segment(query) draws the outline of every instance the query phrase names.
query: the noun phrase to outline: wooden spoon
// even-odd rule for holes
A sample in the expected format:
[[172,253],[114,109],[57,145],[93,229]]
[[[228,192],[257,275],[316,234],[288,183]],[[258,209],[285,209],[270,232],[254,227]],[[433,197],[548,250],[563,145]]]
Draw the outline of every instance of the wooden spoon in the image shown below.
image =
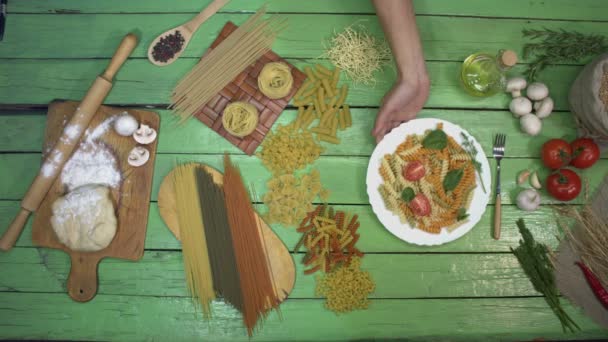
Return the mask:
[[[175,62],[186,48],[190,40],[199,27],[203,23],[213,15],[227,3],[231,0],[213,0],[207,7],[202,10],[199,14],[189,21],[179,26],[166,31],[160,35],[150,44],[147,55],[150,62],[158,66],[165,66]],[[152,54],[154,46],[164,37],[176,33],[174,32],[179,31],[184,40],[182,47],[173,57],[164,62],[154,60]]]

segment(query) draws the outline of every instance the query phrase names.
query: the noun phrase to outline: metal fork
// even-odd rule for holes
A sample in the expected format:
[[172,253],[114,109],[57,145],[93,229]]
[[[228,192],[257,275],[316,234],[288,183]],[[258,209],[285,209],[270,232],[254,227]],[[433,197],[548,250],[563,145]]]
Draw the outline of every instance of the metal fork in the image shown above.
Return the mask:
[[501,160],[504,156],[505,151],[506,135],[504,134],[496,134],[493,149],[493,156],[496,160],[497,165],[496,182],[496,202],[495,207],[494,230],[493,236],[497,241],[500,237],[501,229],[501,186],[500,179],[501,163],[500,165]]

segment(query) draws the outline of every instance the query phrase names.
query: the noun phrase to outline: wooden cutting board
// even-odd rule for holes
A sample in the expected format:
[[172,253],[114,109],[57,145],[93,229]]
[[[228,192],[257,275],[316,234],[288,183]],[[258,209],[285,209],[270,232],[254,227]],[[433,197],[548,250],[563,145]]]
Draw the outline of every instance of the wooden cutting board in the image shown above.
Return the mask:
[[[110,257],[138,261],[143,255],[149,208],[153,173],[158,139],[145,147],[150,151],[150,160],[142,167],[131,167],[127,162],[128,154],[137,144],[132,137],[121,137],[111,127],[98,139],[107,145],[115,155],[122,175],[122,180],[118,190],[110,191],[116,209],[117,223],[116,235],[107,248],[96,252],[77,252],[71,250],[60,242],[55,234],[50,222],[52,214],[52,205],[57,198],[65,194],[66,190],[59,176],[36,213],[33,224],[32,241],[38,246],[63,250],[71,256],[71,268],[67,284],[68,293],[75,301],[84,302],[91,300],[97,292],[97,269],[101,258]],[[49,106],[43,151],[53,146],[63,131],[63,127],[73,114],[79,103],[72,101],[56,101]],[[109,117],[126,111],[137,119],[139,123],[146,124],[158,131],[160,120],[156,113],[145,111],[101,106],[95,115],[88,129],[91,131]]]
[[[269,261],[268,268],[269,272],[272,276],[272,279],[277,296],[281,301],[285,300],[294,287],[295,279],[295,266],[292,258],[287,248],[279,238],[265,222],[260,218],[258,221],[258,231],[265,247],[265,253]],[[179,223],[176,212],[176,203],[172,179],[172,170],[164,179],[160,186],[158,198],[158,204],[160,215],[171,231],[179,241],[180,237]],[[223,185],[223,175],[215,169],[206,165],[202,166],[214,177],[214,181],[219,185]]]

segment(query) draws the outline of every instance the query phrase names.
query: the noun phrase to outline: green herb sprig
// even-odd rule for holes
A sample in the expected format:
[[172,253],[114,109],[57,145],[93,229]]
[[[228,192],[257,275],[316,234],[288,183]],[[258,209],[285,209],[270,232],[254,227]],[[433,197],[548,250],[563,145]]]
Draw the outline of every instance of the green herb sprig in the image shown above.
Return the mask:
[[608,42],[604,36],[593,34],[585,34],[574,31],[558,30],[553,30],[545,28],[541,30],[535,29],[523,29],[522,33],[524,37],[538,42],[529,43],[525,44],[523,52],[524,58],[535,57],[529,65],[525,73],[530,81],[536,80],[538,73],[550,64],[570,62],[577,62],[584,57],[596,55],[601,53],[608,49]]
[[560,303],[558,290],[555,281],[553,269],[553,265],[550,259],[550,254],[547,246],[536,242],[531,233],[526,227],[523,219],[520,219],[516,222],[522,237],[517,248],[511,250],[518,260],[521,266],[536,290],[544,295],[545,300],[561,322],[563,330],[573,332],[581,329],[564,310]]
[[480,182],[484,193],[487,193],[483,180],[482,176],[482,166],[480,162],[476,160],[477,155],[478,151],[470,137],[465,134],[466,133],[460,132],[463,139],[462,146],[463,148],[470,157],[471,162],[479,175]]

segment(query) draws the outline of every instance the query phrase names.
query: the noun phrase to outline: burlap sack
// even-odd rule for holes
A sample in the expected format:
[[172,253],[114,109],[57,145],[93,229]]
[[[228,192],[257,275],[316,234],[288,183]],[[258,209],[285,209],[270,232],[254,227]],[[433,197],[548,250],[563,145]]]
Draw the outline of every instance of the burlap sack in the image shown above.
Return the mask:
[[569,102],[571,110],[575,116],[579,127],[579,136],[584,136],[593,138],[604,151],[608,149],[608,108],[599,97],[599,91],[603,74],[608,71],[608,53],[605,53],[584,67],[574,82],[570,90],[569,97]]

